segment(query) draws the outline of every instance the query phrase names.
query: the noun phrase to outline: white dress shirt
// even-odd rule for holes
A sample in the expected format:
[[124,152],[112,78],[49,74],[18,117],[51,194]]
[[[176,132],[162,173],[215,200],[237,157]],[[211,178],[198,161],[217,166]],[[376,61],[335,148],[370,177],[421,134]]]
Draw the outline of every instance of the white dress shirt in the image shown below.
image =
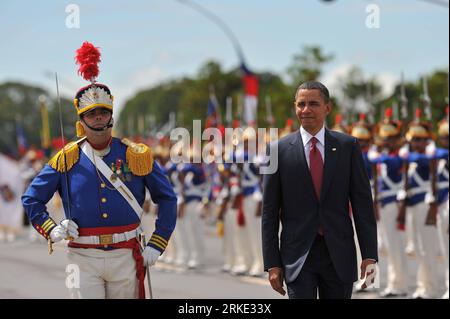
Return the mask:
[[306,160],[308,165],[309,168],[310,166],[309,160],[311,141],[312,137],[315,137],[317,140],[316,146],[318,149],[321,155],[323,162],[325,162],[325,130],[324,125],[319,132],[314,136],[312,135],[308,132],[302,127],[300,127],[300,133],[302,138]]

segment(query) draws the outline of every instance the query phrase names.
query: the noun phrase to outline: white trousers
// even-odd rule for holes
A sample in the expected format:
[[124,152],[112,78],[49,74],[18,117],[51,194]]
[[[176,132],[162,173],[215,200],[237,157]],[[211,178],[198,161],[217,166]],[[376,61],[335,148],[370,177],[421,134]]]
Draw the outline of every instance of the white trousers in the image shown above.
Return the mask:
[[430,225],[425,225],[425,222],[428,211],[429,205],[422,202],[408,208],[407,214],[412,214],[415,233],[414,236],[414,244],[418,259],[419,267],[417,277],[417,286],[414,295],[424,298],[433,298],[437,297],[438,281],[438,276],[436,264],[439,251],[439,240],[437,227]]
[[183,218],[184,218],[185,233],[186,243],[188,254],[188,265],[195,266],[202,264],[204,260],[204,247],[203,243],[204,237],[204,229],[203,225],[204,221],[201,217],[202,202],[194,200],[186,204]]
[[[249,219],[245,218],[245,225],[239,225],[237,221],[238,219],[238,209],[231,209],[229,212],[232,219],[233,233],[233,243],[235,255],[234,264],[232,271],[238,273],[244,273],[250,270],[252,263],[251,249],[250,245],[249,226]],[[245,211],[244,214],[245,217]]]
[[258,201],[256,201],[252,195],[244,197],[244,201],[243,203],[244,207],[244,212],[248,234],[250,250],[252,261],[249,271],[251,275],[258,275],[262,274],[264,270],[263,267],[262,246],[261,223],[261,216],[256,217],[256,210],[258,206]]
[[387,252],[387,289],[396,293],[407,293],[407,277],[408,273],[407,268],[407,262],[405,250],[406,240],[406,236],[404,231],[399,231],[397,228],[397,221],[398,207],[397,202],[392,202],[380,208],[380,225],[383,229],[385,244],[385,248]]
[[449,201],[447,200],[439,206],[438,223],[440,241],[442,248],[443,253],[444,251],[446,270],[446,279],[445,277],[446,283],[445,282],[446,289],[446,293],[443,295],[448,298],[449,291],[449,231],[448,233],[449,227]]
[[[223,246],[224,264],[223,266],[224,270],[231,270],[235,264],[235,259],[236,253],[235,255],[234,240],[234,230],[235,226],[232,224],[236,222],[236,210],[227,207],[224,216],[224,221],[223,219],[224,227]],[[228,206],[232,205],[229,202]]]
[[136,266],[131,249],[118,249],[109,251],[105,251],[98,249],[89,249],[69,248],[67,256],[68,262],[66,269],[66,285],[69,290],[70,298],[75,299],[133,299],[138,297],[138,280],[136,276]]

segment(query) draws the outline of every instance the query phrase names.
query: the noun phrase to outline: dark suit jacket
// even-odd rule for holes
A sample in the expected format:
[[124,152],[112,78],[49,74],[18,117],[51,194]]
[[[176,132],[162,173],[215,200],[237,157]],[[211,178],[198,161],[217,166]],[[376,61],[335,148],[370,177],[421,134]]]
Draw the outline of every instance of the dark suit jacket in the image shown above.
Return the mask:
[[[348,283],[357,281],[357,265],[352,223],[349,213],[349,200],[351,204],[357,234],[363,259],[370,258],[377,260],[377,232],[370,185],[358,141],[353,137],[329,130],[325,130],[325,153],[323,181],[320,202],[317,198],[306,159],[300,131],[298,130],[276,142],[278,146],[278,170],[273,174],[264,176],[262,228],[264,267],[266,271],[273,267],[283,267],[294,263],[309,250],[317,234],[319,223],[323,227],[325,239],[335,270],[342,281]],[[282,231],[279,238],[279,225],[281,220]],[[274,150],[273,143],[269,149]]]

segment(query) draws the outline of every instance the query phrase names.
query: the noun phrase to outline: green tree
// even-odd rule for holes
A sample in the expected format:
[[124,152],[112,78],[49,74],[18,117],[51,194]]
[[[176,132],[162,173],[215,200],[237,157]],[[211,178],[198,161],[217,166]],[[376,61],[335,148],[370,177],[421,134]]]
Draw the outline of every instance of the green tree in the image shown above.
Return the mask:
[[[49,114],[50,132],[52,138],[60,136],[59,115],[56,100],[45,90],[41,88],[21,83],[7,82],[0,85],[0,151],[12,154],[17,155],[17,144],[16,127],[18,124],[22,126],[26,140],[29,145],[41,146],[41,134],[42,124],[39,100],[39,96],[43,95],[46,96],[48,110]],[[61,98],[63,122],[65,130],[66,138],[71,139],[75,137],[75,129],[74,125],[77,118],[74,106],[71,101]]]
[[306,81],[317,80],[322,73],[322,69],[324,64],[332,60],[335,57],[331,54],[327,55],[323,53],[321,48],[318,46],[309,45],[311,46],[303,46],[302,52],[294,55],[292,63],[288,68],[288,73],[290,77],[292,87],[296,87],[300,84]]

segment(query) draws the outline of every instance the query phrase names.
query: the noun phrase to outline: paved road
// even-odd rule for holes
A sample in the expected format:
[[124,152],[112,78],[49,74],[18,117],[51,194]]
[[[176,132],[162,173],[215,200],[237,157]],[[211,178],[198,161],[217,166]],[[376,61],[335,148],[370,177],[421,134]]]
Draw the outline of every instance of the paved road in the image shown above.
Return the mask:
[[[245,276],[235,276],[221,272],[221,243],[220,239],[212,235],[212,230],[204,236],[208,236],[205,242],[208,253],[205,267],[198,270],[185,270],[168,264],[158,263],[151,271],[152,285],[155,298],[174,299],[197,298],[201,299],[234,298],[267,299],[284,298],[273,291],[269,285],[266,278],[256,278]],[[56,299],[69,297],[65,285],[65,249],[63,245],[56,245],[54,252],[50,257],[47,252],[47,247],[45,243],[31,243],[24,237],[19,237],[14,243],[0,243],[0,298],[49,298]],[[417,267],[415,259],[410,257],[409,262],[410,294],[414,289],[415,271]],[[378,298],[377,290],[360,294],[354,294],[353,298]],[[380,271],[384,272],[386,267],[383,256],[381,254]],[[439,270],[442,275],[442,283],[444,262],[438,259]],[[381,279],[381,288],[385,286],[385,280]]]

